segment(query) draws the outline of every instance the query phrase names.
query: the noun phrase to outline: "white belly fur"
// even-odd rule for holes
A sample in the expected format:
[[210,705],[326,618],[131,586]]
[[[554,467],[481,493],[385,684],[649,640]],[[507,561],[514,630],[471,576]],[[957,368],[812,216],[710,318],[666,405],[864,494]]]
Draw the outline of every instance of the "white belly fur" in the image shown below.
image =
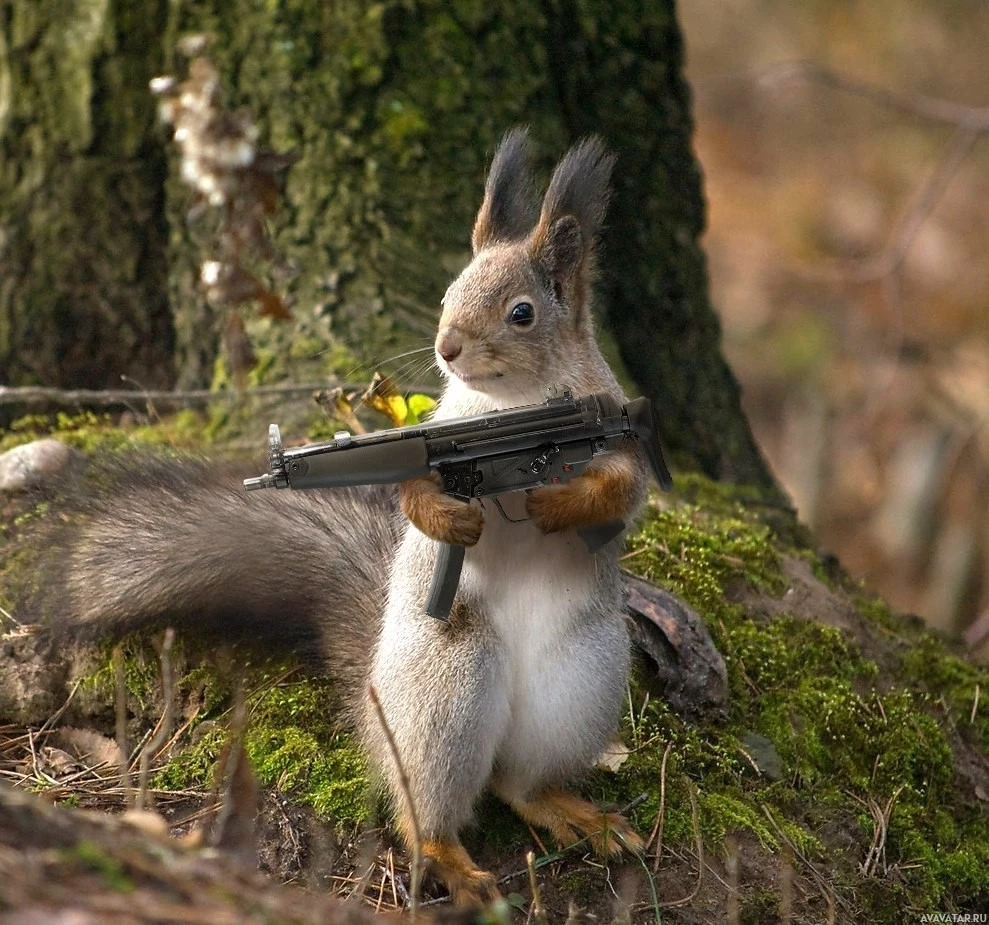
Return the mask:
[[524,799],[531,788],[552,779],[568,776],[586,767],[605,746],[620,707],[627,666],[627,642],[621,617],[584,625],[591,602],[605,590],[598,578],[595,558],[573,531],[545,536],[530,523],[508,524],[488,503],[481,541],[467,553],[462,581],[464,590],[482,600],[484,613],[501,641],[507,669],[510,718],[496,752],[500,790]]

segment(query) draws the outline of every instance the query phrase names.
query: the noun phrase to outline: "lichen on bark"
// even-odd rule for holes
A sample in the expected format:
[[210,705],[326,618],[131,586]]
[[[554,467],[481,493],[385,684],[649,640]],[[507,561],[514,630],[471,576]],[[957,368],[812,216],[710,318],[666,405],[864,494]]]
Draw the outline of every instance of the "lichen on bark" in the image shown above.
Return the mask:
[[5,282],[0,289],[0,364],[7,382],[102,387],[119,385],[122,374],[152,388],[172,381],[171,323],[165,290],[164,225],[161,190],[164,162],[161,150],[148,141],[155,109],[144,88],[160,60],[159,44],[165,1],[147,0],[138,11],[125,1],[81,0],[77,4],[11,0],[0,17],[0,267]]

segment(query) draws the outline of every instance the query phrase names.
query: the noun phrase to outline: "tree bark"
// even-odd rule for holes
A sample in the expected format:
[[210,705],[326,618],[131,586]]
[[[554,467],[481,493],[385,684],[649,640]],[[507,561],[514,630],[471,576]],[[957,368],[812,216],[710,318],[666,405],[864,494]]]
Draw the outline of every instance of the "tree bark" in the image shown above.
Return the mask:
[[160,38],[168,5],[166,0],[78,0],[74,2],[8,0],[0,6],[0,280],[0,377],[10,383],[92,387],[118,386],[124,375],[152,388],[172,383],[172,330],[167,297],[162,183],[166,164],[160,146],[148,142],[155,109],[146,82],[160,64]]

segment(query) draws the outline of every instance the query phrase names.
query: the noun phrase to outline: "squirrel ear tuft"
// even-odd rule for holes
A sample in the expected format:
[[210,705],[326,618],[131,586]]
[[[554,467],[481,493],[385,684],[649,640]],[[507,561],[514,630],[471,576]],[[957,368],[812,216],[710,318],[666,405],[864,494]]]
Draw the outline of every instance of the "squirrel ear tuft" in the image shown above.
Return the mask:
[[591,136],[573,146],[555,168],[542,205],[537,234],[544,233],[557,220],[565,215],[575,216],[587,245],[591,245],[601,228],[608,204],[610,176],[615,162],[615,156],[609,153],[599,137]]
[[484,199],[476,218],[472,234],[472,247],[475,254],[492,243],[524,238],[535,223],[536,205],[528,156],[528,128],[516,127],[504,136],[494,156],[486,181]]
[[576,317],[581,318],[586,314],[586,302],[590,278],[593,268],[595,239],[601,228],[608,203],[610,176],[615,160],[598,137],[590,137],[573,146],[555,168],[543,202],[539,220],[530,238],[531,254],[548,272],[558,293],[563,295],[574,308]]

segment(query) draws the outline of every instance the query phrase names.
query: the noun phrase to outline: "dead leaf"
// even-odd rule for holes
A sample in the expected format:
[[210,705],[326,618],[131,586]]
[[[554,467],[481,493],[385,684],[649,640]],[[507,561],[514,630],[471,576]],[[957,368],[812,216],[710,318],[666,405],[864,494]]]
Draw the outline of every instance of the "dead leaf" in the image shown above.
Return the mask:
[[617,772],[629,757],[630,751],[626,745],[620,740],[613,740],[595,761],[594,766],[601,769]]

